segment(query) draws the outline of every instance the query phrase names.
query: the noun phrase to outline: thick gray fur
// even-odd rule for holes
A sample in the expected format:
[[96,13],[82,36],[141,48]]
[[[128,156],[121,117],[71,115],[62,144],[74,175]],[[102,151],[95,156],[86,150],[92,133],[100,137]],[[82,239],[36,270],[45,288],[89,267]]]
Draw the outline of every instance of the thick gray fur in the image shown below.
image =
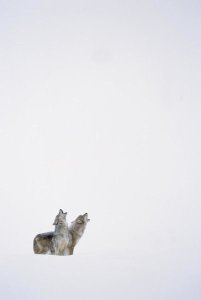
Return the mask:
[[63,255],[67,255],[67,246],[69,241],[69,237],[68,226],[66,221],[66,217],[67,213],[65,213],[60,209],[59,213],[56,217],[54,222],[53,225],[55,225],[55,231],[46,233],[39,234],[34,238],[33,247],[35,253],[38,254],[42,254]]
[[[33,247],[34,253],[39,254],[47,254],[68,255],[72,255],[74,251],[74,248],[82,236],[85,230],[87,224],[90,220],[87,213],[83,214],[85,215],[80,215],[72,222],[70,228],[63,226],[62,225],[62,229],[58,227],[58,221],[59,213],[56,217],[55,220],[56,221],[52,224],[55,225],[55,230],[54,232],[50,232],[39,234],[34,238]],[[65,233],[65,229],[66,231],[66,236]],[[65,251],[64,248],[64,244],[65,246]]]
[[88,215],[86,212],[84,215],[80,215],[72,222],[70,227],[69,228],[69,242],[67,247],[67,251],[68,255],[72,255],[74,251],[74,248],[82,236],[85,230],[87,224],[90,220],[89,218],[88,220]]

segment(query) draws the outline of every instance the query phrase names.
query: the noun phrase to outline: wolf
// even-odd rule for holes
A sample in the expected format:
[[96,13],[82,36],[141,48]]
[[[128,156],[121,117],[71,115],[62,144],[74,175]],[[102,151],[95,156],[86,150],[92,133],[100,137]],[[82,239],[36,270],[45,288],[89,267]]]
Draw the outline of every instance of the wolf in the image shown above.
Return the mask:
[[86,213],[82,215],[80,215],[72,222],[70,227],[69,228],[69,241],[67,247],[67,255],[73,255],[74,249],[76,245],[82,236],[85,230],[87,223],[91,220],[89,219],[88,218],[88,214]]
[[55,225],[55,230],[54,232],[50,232],[39,234],[35,237],[33,243],[33,247],[34,253],[38,254],[42,254],[63,255],[67,255],[67,247],[69,240],[69,235],[68,226],[66,221],[66,217],[67,213],[64,213],[62,209],[61,210],[60,208],[59,213],[56,217],[54,222],[53,225]]
[[[68,236],[69,240],[67,246],[65,250],[65,255],[73,255],[74,249],[74,248],[82,236],[85,230],[87,224],[90,220],[87,213],[83,214],[85,215],[79,215],[71,224],[71,225],[68,230]],[[34,239],[34,246],[33,244],[34,253],[39,254],[54,254],[54,250],[53,241],[54,232],[48,232],[46,233],[38,234]],[[55,230],[56,232],[56,228],[58,222],[58,215],[57,215],[53,224],[54,225],[55,225]]]
[[69,236],[68,227],[66,220],[67,211],[65,214],[60,208],[59,214],[56,217],[54,222],[53,225],[55,225],[55,232],[54,232],[52,241],[51,246],[51,254],[60,255],[67,255],[67,253],[66,251],[69,240]]

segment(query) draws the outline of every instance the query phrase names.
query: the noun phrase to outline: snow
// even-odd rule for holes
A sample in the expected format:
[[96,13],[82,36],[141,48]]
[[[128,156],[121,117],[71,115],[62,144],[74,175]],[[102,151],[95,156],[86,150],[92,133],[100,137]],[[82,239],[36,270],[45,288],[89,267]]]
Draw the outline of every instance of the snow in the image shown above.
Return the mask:
[[200,285],[199,283],[201,262],[194,261],[188,257],[179,256],[175,256],[175,253],[168,254],[160,253],[138,253],[134,251],[131,253],[103,253],[99,252],[95,253],[76,254],[72,256],[62,257],[45,255],[36,255],[32,254],[26,255],[1,256],[0,266],[1,272],[1,279],[0,286],[2,299],[6,300],[19,299],[23,299],[38,300],[36,299],[52,300],[56,298],[66,298],[79,300],[84,299],[132,299],[137,299],[144,300],[148,299],[161,300],[176,300],[181,299],[186,300],[190,299],[192,295],[194,300],[200,300]]
[[[201,126],[200,41],[201,32],[200,1],[129,1],[116,1],[110,0],[94,1],[28,1],[2,1],[0,11],[1,68],[0,77],[0,267],[0,300],[51,300],[56,299],[119,300],[201,300],[201,294],[201,240],[200,236],[201,220],[200,216],[201,206],[201,147],[200,130]],[[90,221],[82,238],[76,248],[74,256],[60,257],[34,255],[32,248],[33,239],[36,234],[53,230],[53,221],[60,208],[68,212],[67,219],[69,224],[80,214],[88,213]]]

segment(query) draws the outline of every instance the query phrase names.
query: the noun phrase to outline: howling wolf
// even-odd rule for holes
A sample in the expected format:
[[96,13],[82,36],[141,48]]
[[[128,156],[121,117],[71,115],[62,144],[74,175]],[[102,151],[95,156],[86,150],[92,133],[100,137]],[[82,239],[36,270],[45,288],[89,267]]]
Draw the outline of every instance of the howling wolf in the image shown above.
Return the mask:
[[88,215],[86,212],[84,215],[80,215],[72,222],[70,227],[69,228],[69,242],[67,247],[67,251],[68,255],[72,255],[74,251],[74,248],[82,236],[85,230],[87,224],[90,220],[89,218],[88,220]]
[[[61,209],[58,215],[57,215],[53,224],[55,227],[55,232],[50,232],[39,234],[34,238],[33,247],[34,253],[39,254],[47,254],[68,255],[72,255],[74,251],[74,248],[82,236],[85,230],[87,224],[90,220],[87,213],[83,215],[79,215],[71,224],[69,230],[67,224],[62,220],[64,214]],[[60,217],[60,221],[65,223],[59,224],[59,215]],[[66,235],[64,234],[66,229]],[[65,250],[63,249],[65,244]]]
[[34,238],[33,247],[35,253],[38,254],[48,254],[63,255],[67,255],[67,251],[66,251],[69,240],[69,235],[68,228],[66,220],[66,217],[67,213],[64,213],[62,209],[61,210],[60,208],[59,213],[56,217],[54,222],[53,225],[55,225],[55,231],[46,233],[39,234]]

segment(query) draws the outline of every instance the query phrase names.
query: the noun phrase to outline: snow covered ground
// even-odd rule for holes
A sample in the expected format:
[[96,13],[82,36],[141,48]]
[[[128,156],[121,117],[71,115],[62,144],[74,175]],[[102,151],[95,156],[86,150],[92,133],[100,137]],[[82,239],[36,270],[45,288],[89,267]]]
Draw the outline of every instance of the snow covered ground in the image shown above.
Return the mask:
[[163,251],[152,253],[147,251],[140,253],[133,251],[133,253],[111,253],[81,254],[81,253],[66,257],[44,256],[31,254],[27,255],[19,255],[1,256],[0,265],[1,278],[0,283],[1,296],[3,300],[21,299],[40,300],[38,299],[50,300],[63,298],[66,299],[87,300],[98,299],[126,299],[130,300],[135,299],[145,300],[149,299],[160,300],[179,300],[177,299],[187,300],[192,299],[199,300],[201,291],[200,283],[201,269],[201,262],[197,258],[189,257],[182,254],[177,256],[174,249],[168,253]]
[[[201,229],[201,158],[201,140],[200,136],[201,122],[201,69],[200,40],[201,32],[201,1],[144,1],[130,0],[118,1],[110,0],[38,1],[0,1],[0,39],[1,43],[0,60],[1,71],[0,76],[0,300],[118,300],[201,300],[201,294]],[[52,223],[60,208],[68,212],[67,219],[69,224],[80,214],[88,213],[91,220],[73,256],[63,257],[33,255],[32,241],[36,234],[53,230]]]

